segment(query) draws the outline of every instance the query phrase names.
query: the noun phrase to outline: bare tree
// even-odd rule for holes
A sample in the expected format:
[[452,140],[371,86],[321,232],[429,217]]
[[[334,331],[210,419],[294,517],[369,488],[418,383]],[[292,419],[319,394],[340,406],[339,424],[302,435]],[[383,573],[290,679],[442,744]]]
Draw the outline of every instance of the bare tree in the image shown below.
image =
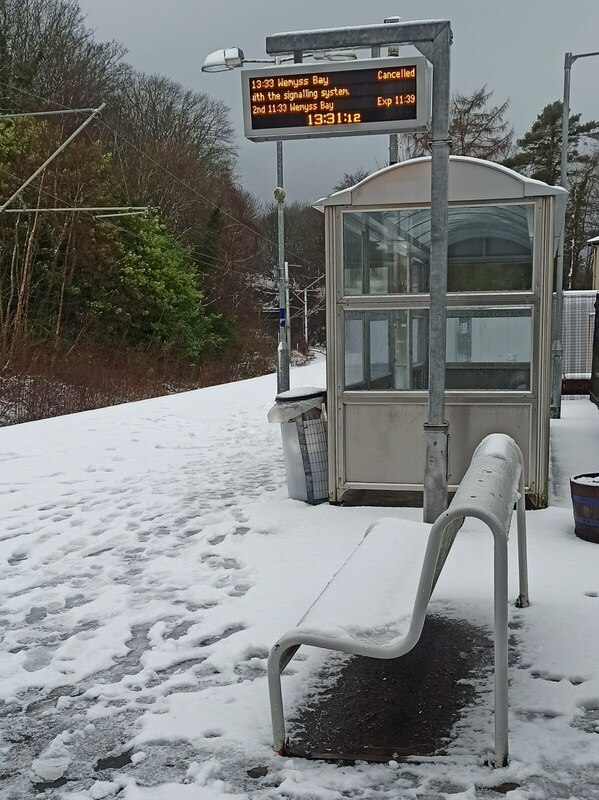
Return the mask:
[[333,193],[353,186],[365,179],[370,174],[364,167],[359,167],[352,172],[345,172],[342,178],[337,182],[333,188]]
[[122,61],[126,49],[116,42],[99,43],[94,41],[92,31],[85,26],[84,18],[76,2],[69,0],[0,0],[0,96],[3,108],[13,110],[37,110],[48,105],[81,107],[98,105],[101,100],[108,100],[115,84],[125,67]]
[[586,242],[599,233],[599,145],[595,147],[586,153],[584,159],[569,177],[569,200],[567,208],[564,261],[565,271],[564,287],[568,289],[591,289],[592,273],[591,250]]
[[[504,118],[510,101],[497,105],[489,104],[494,93],[484,85],[470,94],[455,93],[451,99],[449,132],[452,143],[452,154],[473,157],[495,161],[503,161],[511,151],[514,130]],[[411,157],[430,154],[429,133],[417,133],[412,139]]]

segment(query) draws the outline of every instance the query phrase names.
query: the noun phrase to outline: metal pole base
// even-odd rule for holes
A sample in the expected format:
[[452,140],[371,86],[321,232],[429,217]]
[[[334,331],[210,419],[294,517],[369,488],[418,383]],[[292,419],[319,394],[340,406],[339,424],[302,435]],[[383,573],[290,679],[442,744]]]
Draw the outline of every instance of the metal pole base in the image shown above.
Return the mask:
[[286,341],[281,341],[278,346],[277,351],[277,394],[289,390],[290,386],[290,367],[289,350]]
[[563,347],[560,340],[553,346],[552,359],[552,386],[551,393],[550,416],[553,419],[559,419],[561,416],[561,391],[563,368]]
[[428,523],[434,523],[439,516],[447,509],[448,501],[447,490],[449,423],[445,422],[440,425],[424,423],[425,450],[425,472],[424,477],[423,520]]

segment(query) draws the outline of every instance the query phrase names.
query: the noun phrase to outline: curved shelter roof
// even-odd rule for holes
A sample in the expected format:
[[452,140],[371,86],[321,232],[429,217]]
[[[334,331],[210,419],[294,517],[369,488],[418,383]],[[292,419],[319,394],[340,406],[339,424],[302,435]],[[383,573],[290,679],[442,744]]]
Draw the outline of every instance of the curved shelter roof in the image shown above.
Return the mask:
[[[527,177],[497,163],[469,157],[449,156],[449,202],[495,201],[536,198],[553,195],[557,197],[558,206],[566,202],[567,191],[561,187],[553,186]],[[427,156],[398,163],[375,172],[357,184],[320,200],[314,205],[321,209],[328,206],[391,206],[407,204],[430,204],[431,174],[431,158]]]
[[[448,247],[478,237],[496,237],[519,244],[522,250],[529,248],[532,234],[532,216],[523,215],[521,206],[479,205],[481,206],[452,207],[448,232]],[[431,232],[430,209],[413,208],[403,211],[400,215],[394,210],[373,209],[371,213],[371,224],[376,228],[391,230],[402,238],[406,237],[424,247],[430,246]]]

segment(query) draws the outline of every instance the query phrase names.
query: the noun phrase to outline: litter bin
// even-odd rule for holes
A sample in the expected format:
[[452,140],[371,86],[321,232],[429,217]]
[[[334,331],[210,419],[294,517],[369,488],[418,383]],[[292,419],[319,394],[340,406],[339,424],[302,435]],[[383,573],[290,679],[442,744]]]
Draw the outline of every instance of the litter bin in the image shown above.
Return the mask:
[[328,499],[328,466],[326,410],[325,406],[326,390],[310,387],[287,390],[277,395],[275,404],[268,413],[269,422],[280,423],[288,491],[290,498],[314,504]]

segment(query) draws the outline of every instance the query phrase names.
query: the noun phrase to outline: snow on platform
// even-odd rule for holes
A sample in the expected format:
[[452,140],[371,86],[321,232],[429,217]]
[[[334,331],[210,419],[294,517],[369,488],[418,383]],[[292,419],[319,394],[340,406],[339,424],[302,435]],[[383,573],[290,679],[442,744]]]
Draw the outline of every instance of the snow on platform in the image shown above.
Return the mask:
[[[575,538],[568,486],[570,474],[599,470],[599,413],[587,400],[564,403],[564,417],[552,424],[552,507],[528,514],[531,608],[511,608],[510,767],[494,772],[483,765],[493,746],[491,675],[480,680],[478,703],[464,711],[444,754],[416,763],[346,767],[275,756],[270,749],[270,721],[265,672],[267,650],[280,634],[296,623],[372,522],[380,516],[420,520],[419,509],[313,507],[287,499],[278,426],[265,421],[277,388],[274,375],[248,381],[2,429],[0,439],[2,529],[0,533],[0,797],[18,800],[46,791],[46,797],[91,798],[117,797],[129,800],[213,800],[217,798],[414,798],[466,800],[507,796],[513,800],[572,797],[599,798],[599,547]],[[433,597],[434,611],[492,630],[492,540],[485,528],[470,523],[459,535]],[[291,664],[283,682],[288,707],[305,703],[324,653],[306,649]],[[293,386],[323,384],[323,361],[291,372]],[[512,552],[510,598],[517,595],[516,558]],[[502,783],[503,796],[491,791]]]

